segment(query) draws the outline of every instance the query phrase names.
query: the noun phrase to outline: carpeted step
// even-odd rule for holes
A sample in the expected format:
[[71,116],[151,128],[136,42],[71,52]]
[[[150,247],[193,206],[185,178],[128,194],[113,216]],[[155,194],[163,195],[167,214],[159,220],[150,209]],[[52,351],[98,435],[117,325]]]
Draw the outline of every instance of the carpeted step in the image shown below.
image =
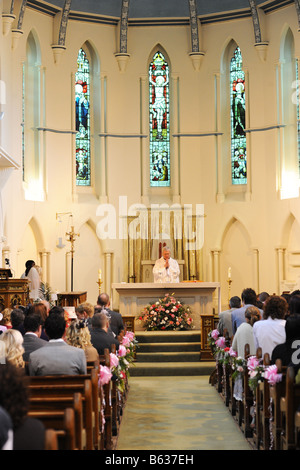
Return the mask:
[[202,376],[206,375],[210,376],[215,368],[215,362],[200,362],[192,363],[194,362],[176,363],[172,362],[166,363],[157,362],[153,363],[136,363],[130,367],[130,376],[134,377],[143,376]]
[[160,342],[158,343],[139,343],[138,350],[138,354],[143,353],[150,352],[148,353],[163,352],[184,352],[188,351],[190,352],[194,351],[195,352],[200,351],[201,347],[201,342],[186,342],[164,343]]
[[200,361],[201,341],[199,330],[186,330],[184,331],[140,331],[136,332],[136,338],[138,342],[138,346],[136,349],[136,360],[130,369],[130,376],[183,376],[210,375],[214,368],[214,363]]
[[139,331],[135,333],[136,339],[139,343],[170,343],[181,342],[179,343],[186,342],[200,342],[200,330],[186,330],[184,331],[144,331],[146,332]]
[[200,348],[198,352],[191,352],[187,351],[181,352],[155,352],[157,353],[138,352],[136,360],[138,362],[144,362],[142,363],[149,362],[198,362],[200,359]]

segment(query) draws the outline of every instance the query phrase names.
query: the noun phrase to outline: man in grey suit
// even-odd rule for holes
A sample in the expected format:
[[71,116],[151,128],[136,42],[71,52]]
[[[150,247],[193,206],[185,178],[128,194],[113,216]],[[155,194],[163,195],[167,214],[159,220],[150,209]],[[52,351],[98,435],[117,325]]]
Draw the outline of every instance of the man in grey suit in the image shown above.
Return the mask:
[[47,341],[40,338],[42,330],[41,319],[40,315],[36,314],[29,314],[25,316],[24,323],[24,328],[25,332],[23,342],[24,353],[23,354],[23,358],[25,362],[28,362],[30,353],[46,345]]
[[50,313],[45,322],[45,331],[49,339],[47,345],[31,353],[29,357],[29,373],[31,376],[36,375],[68,375],[87,374],[87,366],[85,353],[83,349],[78,348],[68,345],[63,339],[66,326],[66,322],[63,315],[59,313]]

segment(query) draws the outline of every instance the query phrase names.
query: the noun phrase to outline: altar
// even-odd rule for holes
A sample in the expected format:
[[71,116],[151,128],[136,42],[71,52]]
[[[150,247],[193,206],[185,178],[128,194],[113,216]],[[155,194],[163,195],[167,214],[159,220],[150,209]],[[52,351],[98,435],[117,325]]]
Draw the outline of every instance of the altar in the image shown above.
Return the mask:
[[[221,310],[221,304],[220,283],[216,282],[208,282],[192,281],[190,282],[168,283],[120,283],[112,284],[112,288],[118,292],[119,296],[119,310],[122,316],[134,316],[136,319],[141,315],[143,310],[148,304],[156,302],[159,298],[163,298],[168,293],[173,294],[176,299],[181,301],[185,305],[189,306],[191,310],[195,329],[201,329],[201,315],[213,315],[215,302],[216,302],[217,315]],[[135,331],[143,330],[143,326],[137,321],[135,321]]]

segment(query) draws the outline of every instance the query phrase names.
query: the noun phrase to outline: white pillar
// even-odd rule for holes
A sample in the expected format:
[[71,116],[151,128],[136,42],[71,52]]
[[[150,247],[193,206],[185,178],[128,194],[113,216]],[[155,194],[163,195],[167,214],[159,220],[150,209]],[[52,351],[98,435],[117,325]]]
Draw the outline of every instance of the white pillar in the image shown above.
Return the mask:
[[111,310],[112,308],[112,304],[111,287],[111,283],[112,263],[112,252],[108,251],[104,253],[105,259],[105,281],[104,285],[105,287],[105,291],[109,296],[111,300]]

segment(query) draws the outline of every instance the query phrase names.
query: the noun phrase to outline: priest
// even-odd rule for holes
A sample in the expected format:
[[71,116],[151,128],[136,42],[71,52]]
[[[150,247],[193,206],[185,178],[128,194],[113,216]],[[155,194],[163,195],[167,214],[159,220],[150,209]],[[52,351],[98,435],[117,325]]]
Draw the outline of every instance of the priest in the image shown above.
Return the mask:
[[153,269],[154,283],[175,283],[179,282],[180,269],[177,261],[170,256],[170,250],[168,247],[164,247],[162,251],[162,257],[156,261]]

